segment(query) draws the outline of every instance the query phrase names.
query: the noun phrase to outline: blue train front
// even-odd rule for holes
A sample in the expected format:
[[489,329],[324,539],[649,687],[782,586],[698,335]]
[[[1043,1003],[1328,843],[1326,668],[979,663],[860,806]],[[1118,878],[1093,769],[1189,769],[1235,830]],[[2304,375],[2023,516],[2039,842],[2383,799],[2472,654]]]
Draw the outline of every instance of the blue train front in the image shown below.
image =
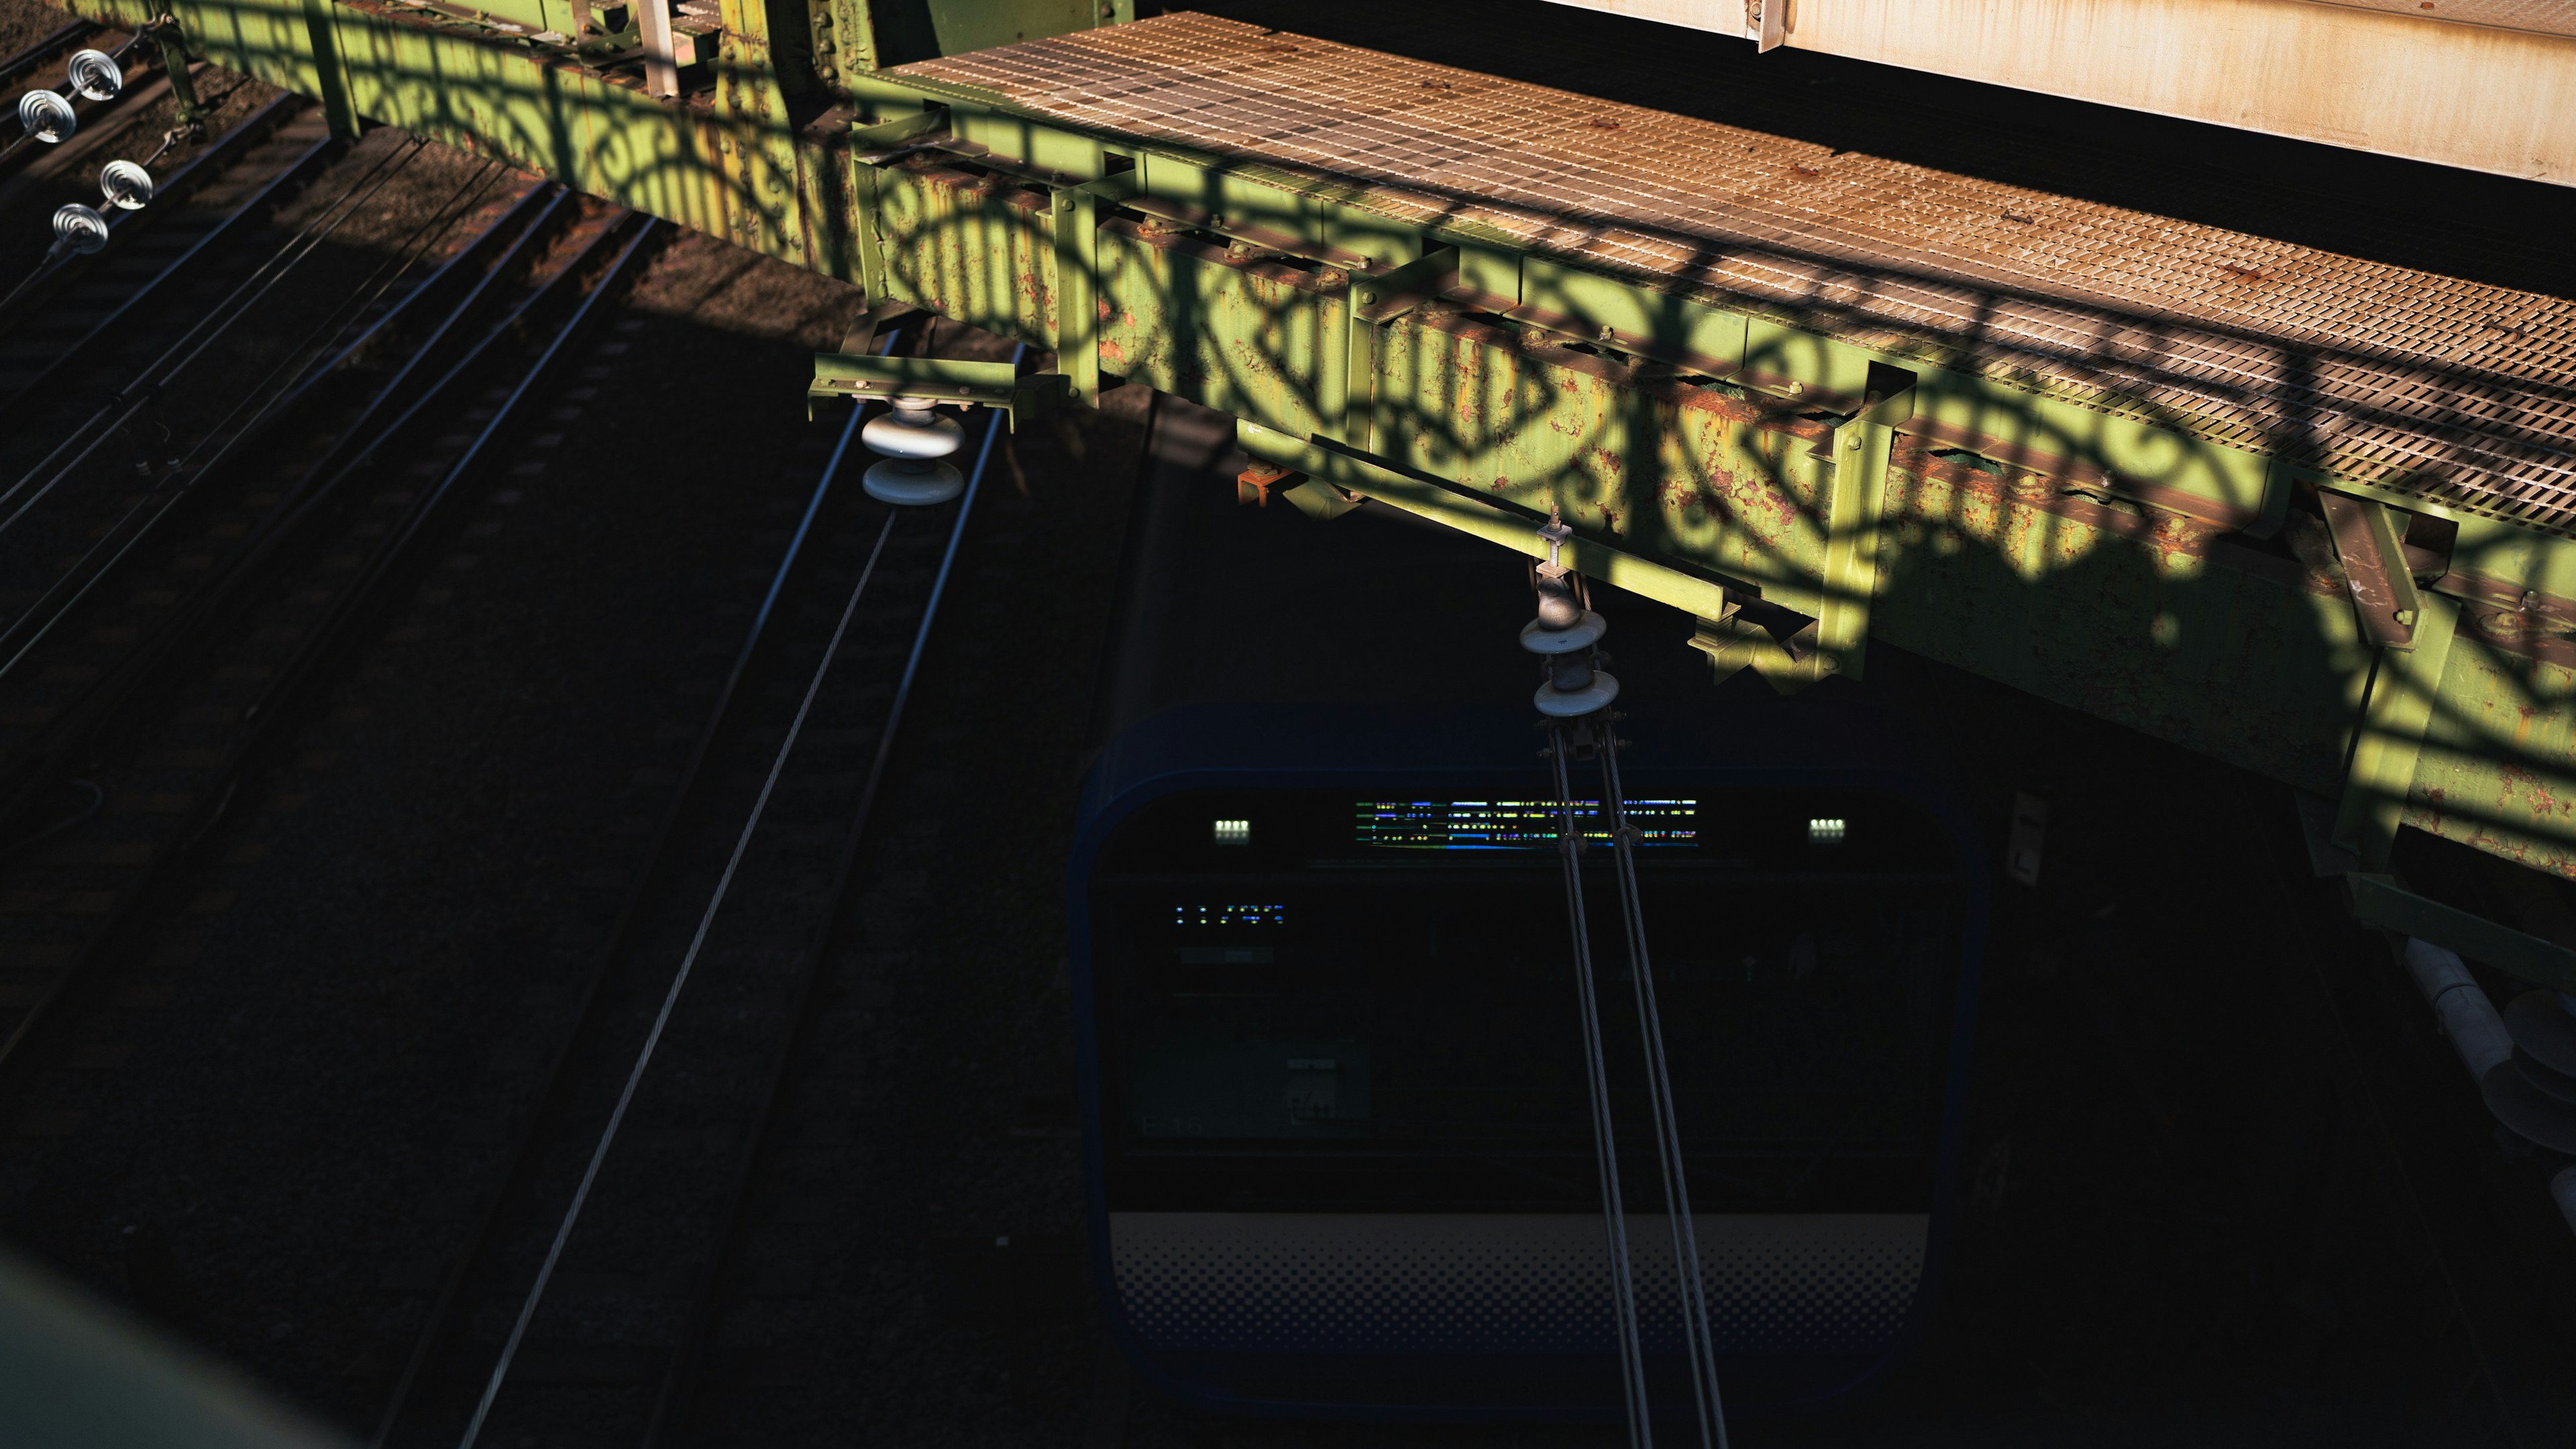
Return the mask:
[[[1378,1417],[1600,1419],[1621,1413],[1610,1278],[1551,786],[1525,700],[1533,670],[1509,645],[1530,598],[1512,555],[1368,508],[1327,525],[1241,508],[1207,469],[1223,440],[1195,446],[1166,418],[1143,490],[1070,883],[1094,1278],[1123,1349],[1149,1382],[1186,1400],[1233,1411]],[[1628,639],[1625,786],[1721,1380],[1731,1415],[1824,1405],[1851,1394],[1894,1361],[1922,1322],[1940,1258],[1968,1036],[1984,876],[1973,834],[1937,779],[1877,717],[1826,700],[1720,702],[1669,618],[1667,644]],[[1674,1268],[1646,1116],[1640,1033],[1615,914],[1591,923],[1647,1370],[1659,1413],[1690,1413]],[[1326,629],[1275,607],[1320,579],[1371,631]]]

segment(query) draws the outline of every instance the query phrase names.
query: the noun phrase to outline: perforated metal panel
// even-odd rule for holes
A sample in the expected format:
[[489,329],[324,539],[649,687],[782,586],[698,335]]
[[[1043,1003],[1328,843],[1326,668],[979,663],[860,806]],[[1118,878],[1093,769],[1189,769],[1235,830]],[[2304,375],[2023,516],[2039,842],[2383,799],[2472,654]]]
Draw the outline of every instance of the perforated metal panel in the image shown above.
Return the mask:
[[[1113,1274],[1130,1323],[1147,1347],[1176,1352],[1313,1353],[1591,1353],[1613,1351],[1607,1248],[1598,1215],[1452,1215],[1112,1213],[1110,1223]],[[1920,1290],[1929,1222],[1923,1215],[1812,1215],[1711,1215],[1694,1217],[1721,1352],[1866,1352],[1892,1342]],[[1630,1218],[1642,1317],[1650,1351],[1679,1351],[1680,1329],[1667,1218],[1641,1215]]]
[[1856,343],[1928,353],[1948,365],[2030,380],[2053,394],[2146,414],[2202,437],[2576,537],[2576,303],[1904,164],[1208,17],[1184,14],[905,66],[1065,121],[1356,186],[1361,204],[1406,220],[1480,223],[1527,247],[1723,296]]
[[2431,0],[2313,0],[2318,3],[2475,25],[2576,37],[2576,5],[2566,0]]

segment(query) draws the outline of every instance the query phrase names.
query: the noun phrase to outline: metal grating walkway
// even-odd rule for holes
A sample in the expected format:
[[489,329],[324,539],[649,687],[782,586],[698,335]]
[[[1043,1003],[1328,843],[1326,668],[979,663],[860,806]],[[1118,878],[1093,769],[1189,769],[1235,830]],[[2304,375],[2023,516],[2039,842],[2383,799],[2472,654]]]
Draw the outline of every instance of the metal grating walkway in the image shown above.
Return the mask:
[[905,66],[900,73],[967,87],[1058,121],[1362,187],[1358,203],[1399,218],[1477,222],[1538,250],[1796,315],[1804,325],[1865,345],[1933,344],[1957,366],[2038,378],[2056,396],[2108,395],[2210,437],[2458,508],[2576,537],[2576,303],[1919,167],[1186,12]]

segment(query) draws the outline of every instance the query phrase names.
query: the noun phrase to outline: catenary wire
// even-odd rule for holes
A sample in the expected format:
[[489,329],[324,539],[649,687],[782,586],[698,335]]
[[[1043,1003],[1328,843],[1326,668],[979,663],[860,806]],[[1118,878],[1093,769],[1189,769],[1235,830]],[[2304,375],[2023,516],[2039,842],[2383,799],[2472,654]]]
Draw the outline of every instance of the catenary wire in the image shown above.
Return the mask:
[[[563,1217],[461,1439],[459,1449],[473,1449],[609,1151],[748,848],[902,511],[889,513],[823,653],[714,890]],[[859,422],[859,410],[855,409],[788,552],[791,559],[812,522]],[[786,581],[787,569],[782,566],[764,600],[759,617],[767,617]],[[968,498],[979,481],[990,446],[989,433],[984,457],[979,456]],[[892,736],[891,717],[884,736]],[[936,592],[929,607],[935,612]]]
[[1687,1174],[1645,930],[1634,848],[1637,837],[1627,818],[1618,767],[1615,723],[1604,723],[1600,750],[1605,812],[1615,859],[1653,1114],[1676,1265],[1685,1350],[1704,1449],[1727,1449],[1727,1434],[1715,1359],[1715,1342],[1687,1184]]
[[1595,981],[1581,878],[1580,854],[1582,837],[1566,763],[1574,745],[1568,732],[1559,725],[1549,730],[1551,764],[1557,796],[1558,844],[1571,929],[1594,1136],[1610,1262],[1614,1320],[1620,1353],[1628,1436],[1633,1449],[1652,1449],[1651,1411],[1646,1389],[1638,1314],[1597,1005]]
[[[0,523],[4,533],[121,426],[155,398],[164,386],[249,312],[250,308],[422,151],[426,141],[415,136],[407,147],[377,161],[376,167],[320,211],[205,316],[79,426],[59,445],[0,496],[0,504],[5,504],[84,437],[97,430],[80,452],[53,474],[40,489]],[[122,406],[123,414],[100,428],[101,422]],[[172,365],[169,360],[193,343],[194,347]]]

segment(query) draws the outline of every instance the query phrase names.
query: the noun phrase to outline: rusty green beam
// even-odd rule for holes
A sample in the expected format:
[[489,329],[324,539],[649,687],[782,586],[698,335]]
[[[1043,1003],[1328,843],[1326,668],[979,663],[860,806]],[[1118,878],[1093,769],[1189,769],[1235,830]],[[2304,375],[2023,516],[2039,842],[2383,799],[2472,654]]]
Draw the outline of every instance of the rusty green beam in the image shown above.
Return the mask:
[[[2576,876],[2576,544],[2268,458],[2225,427],[2107,393],[2074,391],[1917,346],[1863,347],[1755,305],[1732,306],[1580,267],[1477,226],[1391,218],[1331,183],[1059,122],[967,88],[872,69],[901,55],[868,0],[727,0],[724,33],[698,92],[667,102],[584,46],[609,42],[406,0],[230,0],[178,10],[211,59],[313,95],[339,88],[359,113],[546,173],[584,190],[1053,352],[1062,396],[1087,401],[1103,376],[1133,378],[1238,416],[1253,453],[1527,550],[1534,521],[1561,509],[1585,571],[1697,612],[1711,657],[1793,688],[1826,674],[1862,676],[1873,637],[2343,801],[2344,833],[2374,869],[2407,824],[2562,875]],[[1017,23],[1061,26],[1122,18],[1123,8],[1030,2]],[[2317,489],[2353,527],[2322,530],[2288,504],[2298,489]],[[2424,554],[2406,529],[2422,515],[2457,529],[2446,554]],[[76,0],[80,14],[131,24],[148,8],[129,0]]]

